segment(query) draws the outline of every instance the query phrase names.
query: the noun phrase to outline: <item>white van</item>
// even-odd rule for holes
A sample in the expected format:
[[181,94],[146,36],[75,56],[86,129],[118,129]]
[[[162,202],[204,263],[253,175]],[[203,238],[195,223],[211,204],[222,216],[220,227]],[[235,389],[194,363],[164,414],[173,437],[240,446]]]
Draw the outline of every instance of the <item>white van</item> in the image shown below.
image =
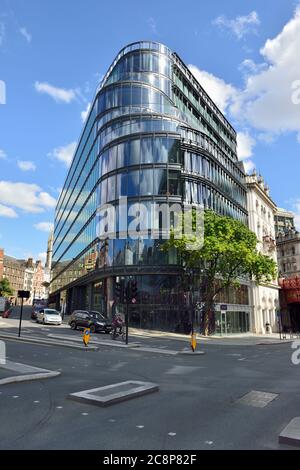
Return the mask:
[[0,313],[3,313],[6,309],[6,298],[2,297],[0,297]]

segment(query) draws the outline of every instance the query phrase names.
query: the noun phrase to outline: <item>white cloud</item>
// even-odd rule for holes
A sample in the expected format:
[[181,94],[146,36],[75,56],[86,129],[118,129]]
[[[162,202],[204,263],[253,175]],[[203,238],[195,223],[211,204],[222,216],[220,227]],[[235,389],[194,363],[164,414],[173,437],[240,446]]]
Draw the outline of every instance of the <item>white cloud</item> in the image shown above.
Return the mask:
[[17,213],[11,208],[0,204],[0,216],[11,218],[15,218],[18,217]]
[[288,131],[300,132],[300,102],[298,105],[293,103],[292,98],[293,90],[291,85],[300,79],[300,7],[298,7],[292,19],[287,23],[279,34],[275,38],[267,40],[264,46],[260,51],[264,59],[268,64],[267,68],[259,73],[255,73],[247,77],[245,88],[238,98],[231,110],[234,117],[240,120],[245,119],[254,127],[268,133],[273,133],[278,134]]
[[81,112],[81,119],[83,123],[84,123],[87,117],[91,107],[91,103],[89,102],[87,105],[86,109],[85,110]]
[[36,165],[31,161],[24,161],[18,160],[18,162],[17,163],[19,168],[23,171],[35,171],[36,167]]
[[25,27],[23,27],[19,29],[19,31],[24,38],[25,38],[28,43],[30,43],[32,39],[32,35],[29,33]]
[[201,85],[220,109],[221,111],[225,113],[227,108],[234,102],[239,92],[233,85],[226,83],[223,79],[219,78],[208,72],[201,70],[196,66],[192,64],[188,66],[190,70],[195,77]]
[[152,33],[157,35],[158,34],[156,22],[154,18],[153,17],[149,17],[147,21],[148,25],[149,26]]
[[[230,119],[235,121],[235,125],[243,129],[251,127],[257,130],[258,139],[267,143],[272,143],[280,134],[288,132],[295,132],[299,137],[300,131],[300,5],[295,11],[294,15],[283,28],[279,34],[272,39],[268,39],[260,51],[264,62],[257,64],[247,58],[240,67],[242,71],[246,71],[244,87],[240,89],[230,84],[208,72],[199,70],[196,66],[190,64],[189,68],[211,97],[225,114],[229,115]],[[299,102],[293,99],[293,92],[299,94]],[[299,88],[295,87],[299,81]]]
[[243,161],[245,171],[247,175],[248,174],[251,173],[255,168],[255,163],[250,159]]
[[293,214],[294,212],[294,216],[295,226],[298,231],[300,231],[300,199],[296,199],[292,201],[291,202],[290,200]]
[[252,159],[249,158],[252,157],[253,153],[253,149],[256,143],[254,139],[252,138],[248,132],[238,132],[237,135],[237,148],[238,158],[243,161],[244,166],[246,174],[247,173],[251,173],[254,168],[255,168],[255,164]]
[[69,103],[75,99],[77,95],[77,90],[73,89],[67,89],[55,87],[46,82],[40,82],[36,81],[34,85],[36,90],[40,93],[44,93],[47,94],[53,98],[56,102],[60,102]]
[[47,253],[45,252],[40,252],[42,253],[38,253],[37,258],[37,259],[41,261],[44,266],[46,261],[47,255]]
[[248,132],[238,132],[237,135],[237,151],[239,159],[242,160],[246,159],[252,156],[253,154],[253,148],[255,145],[255,140],[250,136]]
[[2,160],[7,158],[7,156],[5,152],[3,151],[5,150],[0,149],[0,161],[2,158]]
[[68,144],[65,146],[58,147],[48,154],[48,156],[53,157],[64,163],[68,167],[71,163],[77,144],[76,142],[71,142],[73,143]]
[[267,68],[268,66],[265,62],[257,64],[251,59],[246,59],[240,64],[239,69],[240,70],[247,75],[256,74]]
[[253,33],[257,33],[257,27],[260,23],[259,17],[256,11],[252,11],[249,15],[242,16],[238,16],[234,19],[230,19],[223,15],[221,15],[214,20],[213,24],[223,29],[229,29],[238,39],[242,39],[246,34]]
[[54,224],[50,222],[40,222],[36,224],[34,224],[34,227],[38,230],[46,232],[49,232],[53,230],[54,228]]
[[5,205],[20,209],[25,212],[34,213],[39,213],[43,212],[47,209],[53,209],[56,203],[55,199],[47,193],[42,191],[40,187],[36,184],[18,183],[7,181],[0,181],[0,197],[1,203],[5,204]]

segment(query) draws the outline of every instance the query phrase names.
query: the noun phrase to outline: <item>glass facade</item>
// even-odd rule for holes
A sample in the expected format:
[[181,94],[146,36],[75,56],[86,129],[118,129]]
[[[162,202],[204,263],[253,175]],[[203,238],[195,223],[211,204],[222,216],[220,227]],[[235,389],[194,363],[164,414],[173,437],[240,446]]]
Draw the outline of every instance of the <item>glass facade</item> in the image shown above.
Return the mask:
[[[143,237],[131,238],[123,235],[123,222],[116,217],[115,226],[116,238],[104,240],[98,237],[98,208],[108,203],[117,209],[120,197],[127,197],[129,226],[134,208],[157,203],[171,205],[191,206],[200,205],[247,223],[246,194],[242,172],[237,163],[235,131],[177,55],[161,44],[150,42],[138,42],[125,47],[117,56],[98,88],[56,207],[51,288],[52,298],[59,302],[60,291],[67,291],[68,314],[73,308],[96,308],[111,316],[114,303],[114,284],[117,276],[136,276],[141,299],[133,309],[131,324],[144,325],[153,317],[152,326],[174,329],[184,308],[184,299],[177,283],[182,271],[180,259],[175,250],[167,252],[161,250],[162,240]],[[159,219],[156,228],[161,228]],[[144,221],[141,216],[141,228]]]

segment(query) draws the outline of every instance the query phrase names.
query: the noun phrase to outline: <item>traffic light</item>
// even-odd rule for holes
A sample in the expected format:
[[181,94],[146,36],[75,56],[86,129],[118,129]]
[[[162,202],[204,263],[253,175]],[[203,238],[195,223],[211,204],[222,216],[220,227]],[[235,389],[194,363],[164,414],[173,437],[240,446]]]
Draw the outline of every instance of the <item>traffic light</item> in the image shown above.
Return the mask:
[[124,280],[121,279],[120,282],[115,282],[115,295],[116,301],[118,301],[120,303],[124,303],[125,297],[125,284]]
[[137,282],[133,280],[133,281],[130,282],[130,296],[129,301],[132,303],[136,303],[137,301],[137,297],[138,291],[137,286]]

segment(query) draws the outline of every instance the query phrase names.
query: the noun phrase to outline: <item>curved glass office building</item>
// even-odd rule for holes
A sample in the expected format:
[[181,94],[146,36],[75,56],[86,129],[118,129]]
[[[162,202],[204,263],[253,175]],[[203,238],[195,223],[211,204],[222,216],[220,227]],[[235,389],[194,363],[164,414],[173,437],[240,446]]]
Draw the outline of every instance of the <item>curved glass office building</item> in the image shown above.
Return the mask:
[[[247,223],[246,192],[243,173],[238,164],[236,149],[236,132],[178,56],[165,46],[154,42],[137,42],[122,49],[113,62],[97,90],[56,208],[52,269],[51,298],[57,305],[66,302],[68,314],[74,309],[85,308],[104,311],[109,317],[116,308],[123,308],[116,304],[115,285],[119,278],[131,276],[137,281],[138,291],[137,302],[130,307],[130,325],[148,328],[175,330],[185,314],[184,297],[181,285],[182,266],[175,250],[161,251],[162,239],[151,237],[144,225],[146,215],[141,211],[136,212],[140,217],[140,225],[144,227],[143,236],[129,237],[124,228],[118,208],[121,201],[126,199],[129,227],[133,213],[139,205],[147,208],[154,204],[190,206],[203,206]],[[231,304],[237,331],[246,331],[249,311],[247,286],[232,294],[226,292],[221,300]],[[115,237],[99,237],[99,208],[106,204],[115,208]],[[151,224],[160,229],[160,216]]]

